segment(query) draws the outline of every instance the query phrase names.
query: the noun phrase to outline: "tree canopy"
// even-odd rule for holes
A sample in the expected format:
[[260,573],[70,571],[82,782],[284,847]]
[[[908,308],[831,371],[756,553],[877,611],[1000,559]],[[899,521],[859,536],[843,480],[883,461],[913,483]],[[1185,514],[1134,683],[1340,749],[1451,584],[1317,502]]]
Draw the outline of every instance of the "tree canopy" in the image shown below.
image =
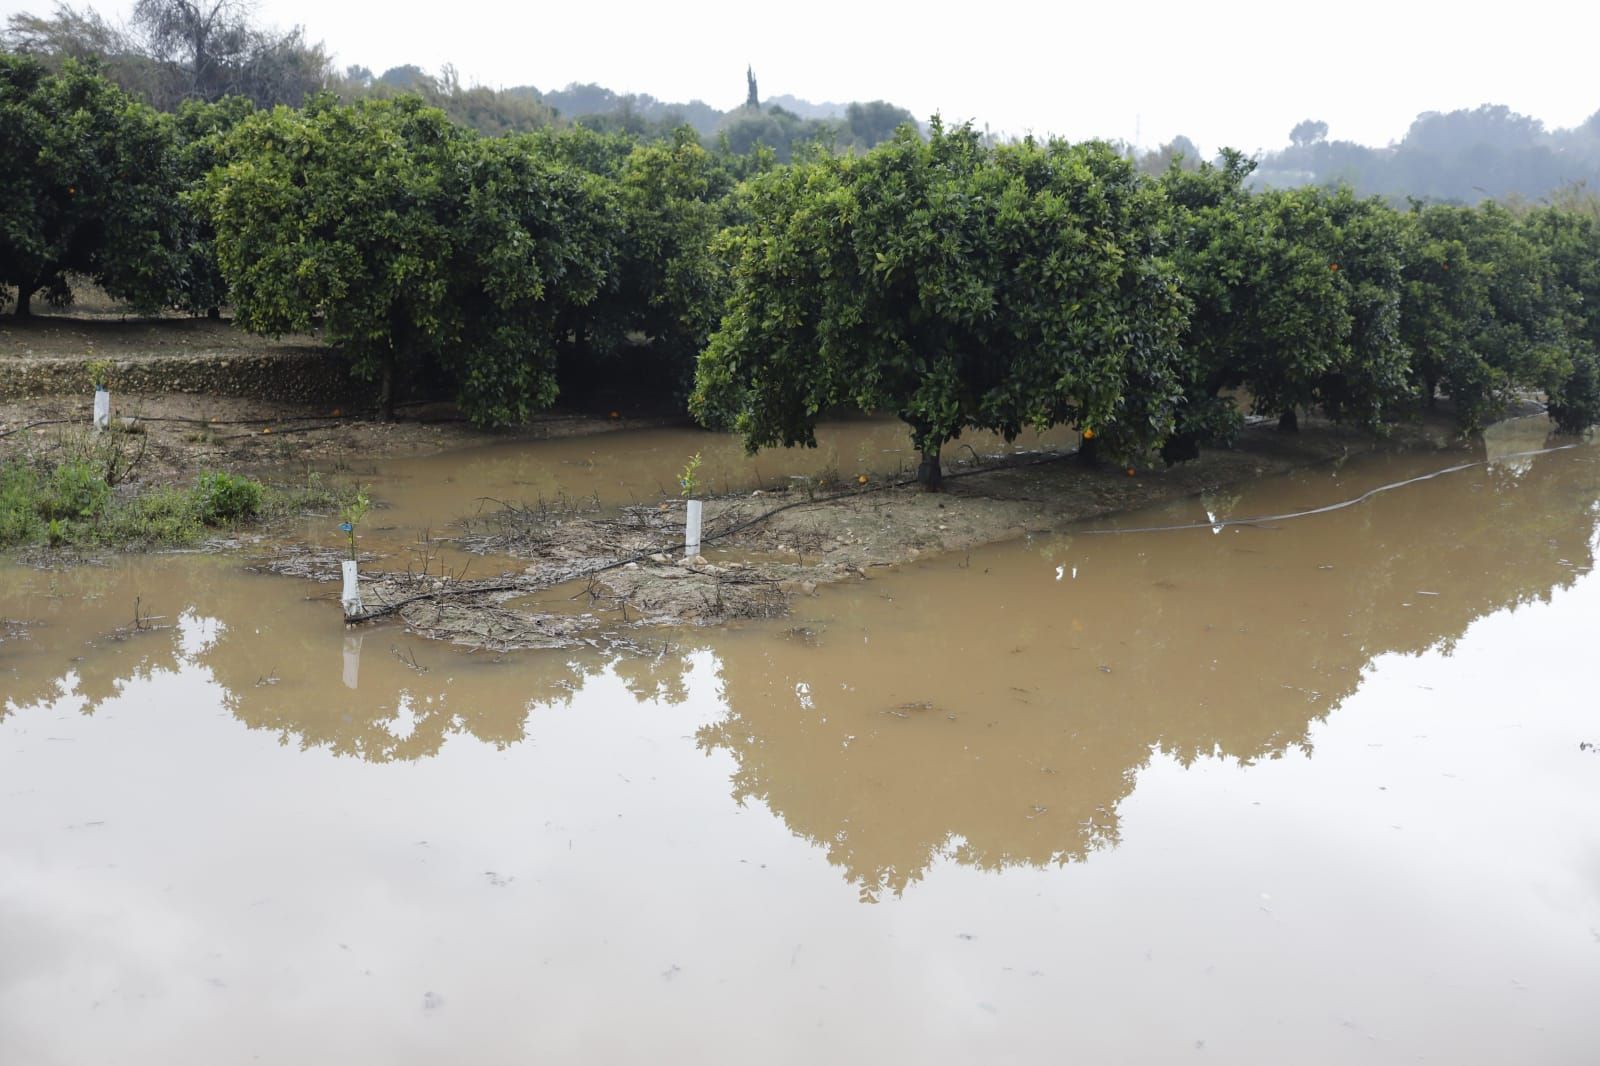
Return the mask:
[[1549,253],[1507,210],[1491,204],[1470,208],[1418,204],[1413,208],[1404,289],[1403,335],[1412,352],[1412,364],[1425,400],[1430,404],[1439,389],[1453,399],[1458,423],[1465,429],[1477,429],[1525,387],[1557,392],[1574,370],[1567,337],[1568,312],[1578,295],[1561,286]]
[[228,95],[242,96],[265,108],[281,102],[297,106],[310,95],[328,86],[334,77],[331,59],[321,44],[308,42],[301,27],[279,32],[251,22],[251,5],[244,0],[137,0],[127,29],[111,25],[91,7],[78,8],[58,1],[49,17],[22,13],[11,16],[1,37],[6,48],[42,59],[53,66],[70,59],[99,59],[107,75],[127,92],[161,110],[174,110],[185,100],[217,101]]
[[146,309],[161,306],[172,289],[180,246],[179,181],[172,162],[173,130],[170,120],[137,103],[87,65],[69,59],[54,74],[34,59],[0,53],[0,141],[6,145],[0,164],[0,283],[17,287],[17,314],[29,314],[32,296],[42,290],[56,304],[70,301],[69,273],[90,277],[114,297]]
[[[0,297],[26,316],[39,293],[60,304],[83,277],[135,309],[232,310],[240,327],[267,334],[317,330],[392,410],[397,382],[416,392],[448,388],[479,423],[515,423],[556,399],[622,379],[689,400],[701,420],[738,426],[750,447],[811,443],[817,419],[842,406],[897,413],[911,428],[928,485],[939,483],[943,446],[973,428],[1013,437],[1027,427],[1076,424],[1101,452],[1132,461],[1156,452],[1175,462],[1234,434],[1245,402],[1292,430],[1301,412],[1376,427],[1408,407],[1446,397],[1463,432],[1480,427],[1513,399],[1542,396],[1563,431],[1600,421],[1600,197],[1576,187],[1542,204],[1414,205],[1406,212],[1342,186],[1252,191],[1254,161],[1226,149],[1207,164],[1173,142],[1161,175],[1109,144],[1030,140],[998,146],[968,126],[921,131],[889,104],[857,105],[808,145],[789,140],[790,163],[758,139],[749,154],[707,149],[689,126],[643,134],[554,124],[488,137],[412,92],[260,109],[246,96],[183,100],[172,113],[154,111],[85,62],[0,53]],[[819,121],[772,106],[744,117],[798,129]],[[221,38],[186,39],[188,53],[226,54]],[[448,70],[436,86],[462,107],[469,98]]]
[[[1168,373],[1183,315],[1175,277],[1158,257],[1160,198],[1137,181],[1133,168],[1104,145],[1024,144],[993,153],[968,125],[947,131],[936,123],[926,142],[908,130],[861,158],[822,157],[752,181],[749,223],[729,236],[724,247],[734,266],[727,314],[701,359],[693,407],[704,418],[731,418],[750,447],[812,443],[819,414],[840,404],[899,413],[923,456],[919,479],[938,486],[941,447],[969,428],[992,429],[1006,436],[1063,422],[1122,428],[1130,445],[1152,442],[1164,431],[1179,385]],[[1128,419],[1130,380],[1140,387],[1139,419]]]
[[608,221],[615,207],[597,180],[542,155],[521,138],[477,138],[415,100],[367,101],[345,107],[323,98],[301,113],[282,109],[247,117],[227,140],[227,163],[211,173],[207,193],[219,260],[243,328],[274,334],[317,327],[353,357],[356,374],[380,382],[380,406],[392,412],[394,374],[443,374],[475,420],[491,424],[515,422],[555,400],[556,333],[574,306],[590,302],[607,275],[614,252]]

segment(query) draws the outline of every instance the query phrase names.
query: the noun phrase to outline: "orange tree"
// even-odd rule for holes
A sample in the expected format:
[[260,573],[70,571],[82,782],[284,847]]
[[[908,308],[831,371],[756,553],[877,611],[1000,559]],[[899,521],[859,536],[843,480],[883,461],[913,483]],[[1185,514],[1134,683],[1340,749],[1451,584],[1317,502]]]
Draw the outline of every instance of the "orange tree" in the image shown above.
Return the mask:
[[277,334],[322,326],[328,339],[351,356],[354,374],[377,383],[380,410],[392,416],[397,375],[440,374],[453,384],[468,415],[484,425],[515,422],[554,400],[557,326],[567,306],[592,300],[609,264],[607,195],[595,179],[546,156],[527,138],[480,139],[413,97],[343,106],[324,96],[301,111],[279,108],[247,117],[227,137],[221,165],[207,179],[205,198],[215,230],[216,256],[234,304],[237,324],[255,332]]
[[733,423],[750,447],[813,445],[817,418],[836,406],[895,412],[908,426],[921,458],[918,479],[931,490],[942,484],[941,448],[967,429],[993,430],[1010,439],[1024,428],[1073,423],[1103,430],[1119,452],[1150,448],[1167,433],[1182,389],[1175,368],[1184,307],[1175,275],[1160,254],[1162,206],[1158,195],[1109,146],[1030,142],[992,152],[968,126],[946,131],[936,120],[927,141],[908,128],[863,157],[819,157],[754,178],[742,201],[749,221],[725,235],[722,247],[732,264],[731,292],[721,324],[701,358],[691,408],[702,421]]

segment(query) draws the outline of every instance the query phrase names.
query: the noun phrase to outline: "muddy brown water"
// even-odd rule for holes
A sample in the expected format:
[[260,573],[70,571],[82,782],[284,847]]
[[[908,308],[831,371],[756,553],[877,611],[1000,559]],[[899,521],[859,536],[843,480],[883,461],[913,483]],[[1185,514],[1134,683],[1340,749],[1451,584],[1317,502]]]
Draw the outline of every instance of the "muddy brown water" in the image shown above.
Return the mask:
[[[804,599],[794,617],[714,631],[658,631],[645,655],[469,653],[382,628],[345,632],[326,587],[244,572],[235,557],[157,555],[61,572],[1,569],[0,575],[0,1063],[848,1062],[1594,1062],[1600,982],[1600,579],[1600,447],[1516,457],[1545,443],[1541,426],[1502,426],[1488,446],[1498,460],[1309,518],[1144,535],[1089,532],[1307,510],[1475,456],[1376,456],[887,572]],[[380,470],[396,516],[425,516],[436,478]],[[501,477],[462,468],[451,491],[463,499]]]
[[[389,505],[373,519],[381,525],[440,527],[452,519],[501,501],[525,504],[598,501],[605,508],[679,495],[679,478],[692,456],[701,457],[696,476],[703,491],[720,494],[779,488],[811,478],[855,483],[859,476],[874,480],[914,474],[918,459],[905,424],[893,419],[862,418],[823,424],[817,432],[818,446],[747,455],[738,437],[683,428],[640,429],[540,441],[495,444],[412,459],[352,464],[345,476],[366,481]],[[1009,444],[994,434],[969,434],[944,450],[947,464],[1074,446],[1076,434],[1062,427],[1043,434],[1027,431]]]

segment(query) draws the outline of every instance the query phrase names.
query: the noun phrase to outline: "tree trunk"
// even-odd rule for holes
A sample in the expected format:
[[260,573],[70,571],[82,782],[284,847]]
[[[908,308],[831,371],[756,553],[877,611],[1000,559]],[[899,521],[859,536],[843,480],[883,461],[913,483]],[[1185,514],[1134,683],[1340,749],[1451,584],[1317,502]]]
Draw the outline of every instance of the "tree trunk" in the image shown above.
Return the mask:
[[923,486],[926,491],[935,492],[942,490],[942,468],[940,456],[940,450],[937,446],[931,451],[924,447],[921,451],[921,460],[917,473],[917,482]]
[[209,321],[220,321],[220,308],[216,306],[208,308],[206,316]]
[[1088,466],[1096,466],[1100,463],[1099,441],[1098,437],[1085,436],[1080,439],[1080,443],[1076,454],[1078,461]]
[[15,318],[24,319],[31,317],[31,302],[32,290],[19,285]]
[[1437,380],[1432,374],[1425,374],[1423,381],[1425,405],[1427,410],[1432,411],[1437,410]]
[[1282,412],[1279,419],[1278,428],[1281,432],[1292,433],[1299,431],[1298,417],[1295,408],[1291,407]]
[[1200,455],[1199,437],[1197,433],[1187,432],[1173,435],[1161,446],[1161,456],[1167,465],[1171,466],[1181,462],[1196,460]]
[[384,357],[380,381],[379,401],[380,417],[383,421],[391,422],[395,420],[394,379],[395,358],[390,354]]

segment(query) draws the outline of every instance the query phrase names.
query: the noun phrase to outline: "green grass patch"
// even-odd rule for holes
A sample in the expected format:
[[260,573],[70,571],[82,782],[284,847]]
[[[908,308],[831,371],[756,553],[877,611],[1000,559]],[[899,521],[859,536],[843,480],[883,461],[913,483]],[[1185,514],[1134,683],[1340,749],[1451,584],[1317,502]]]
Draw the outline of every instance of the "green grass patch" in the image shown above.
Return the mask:
[[252,479],[224,472],[205,472],[190,486],[157,486],[131,491],[127,484],[115,490],[96,466],[79,459],[44,467],[15,461],[0,466],[0,548],[31,546],[128,549],[190,546],[201,542],[209,533],[294,515],[336,512],[351,492],[324,485],[319,475],[309,474],[304,487],[268,487]]

